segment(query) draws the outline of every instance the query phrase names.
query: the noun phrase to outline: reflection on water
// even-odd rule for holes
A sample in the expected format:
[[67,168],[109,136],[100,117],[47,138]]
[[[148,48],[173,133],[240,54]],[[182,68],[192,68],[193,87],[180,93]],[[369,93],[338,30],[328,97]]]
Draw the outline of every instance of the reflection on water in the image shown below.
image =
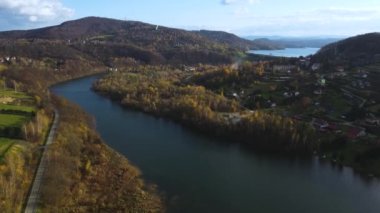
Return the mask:
[[250,212],[288,212],[295,213],[314,212],[355,213],[359,212],[374,213],[380,212],[380,185],[378,181],[365,181],[353,173],[351,169],[335,166],[328,162],[320,161],[316,158],[292,158],[264,153],[248,151],[236,144],[230,144],[222,143],[217,139],[198,134],[168,120],[153,117],[143,113],[124,109],[118,105],[94,93],[90,89],[91,84],[97,77],[90,77],[58,85],[52,89],[54,93],[65,97],[81,106],[96,118],[98,131],[111,147],[123,154],[142,170],[145,179],[155,183],[167,196],[169,212],[223,212]]

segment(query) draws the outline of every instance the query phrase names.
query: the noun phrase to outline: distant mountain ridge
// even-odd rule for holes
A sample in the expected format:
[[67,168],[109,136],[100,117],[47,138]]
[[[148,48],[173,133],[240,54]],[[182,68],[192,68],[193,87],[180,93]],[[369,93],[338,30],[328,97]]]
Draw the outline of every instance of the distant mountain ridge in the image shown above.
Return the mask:
[[72,21],[68,21],[56,26],[46,27],[37,29],[27,30],[20,30],[1,32],[0,34],[0,38],[11,38],[20,39],[24,38],[29,39],[75,39],[80,38],[84,36],[91,36],[110,33],[110,32],[114,32],[139,22],[124,22],[120,20],[117,20],[105,18],[91,17],[80,19]]
[[[175,46],[175,42],[180,43],[189,44],[196,43],[200,45],[203,43],[212,43],[213,41],[191,32],[183,30],[163,27],[136,21],[125,21],[113,19],[96,17],[88,17],[80,19],[66,22],[59,25],[55,26],[31,30],[0,32],[0,38],[27,39],[46,39],[50,40],[54,39],[63,40],[99,40],[117,43],[133,43],[136,45],[156,45],[156,48],[167,44],[166,41]],[[153,42],[157,42],[161,42],[156,44]]]
[[264,44],[239,37],[231,33],[220,31],[201,30],[199,31],[189,31],[144,23],[136,21],[125,21],[113,19],[96,17],[88,17],[76,20],[64,22],[60,25],[30,30],[21,30],[0,32],[0,38],[29,39],[75,39],[100,35],[105,35],[112,34],[110,35],[126,34],[136,30],[143,31],[149,36],[153,32],[163,30],[170,35],[169,31],[175,31],[182,36],[187,36],[192,35],[194,39],[208,38],[211,41],[216,42],[239,49],[265,49],[272,48],[272,45],[267,46]]
[[201,31],[193,31],[210,39],[224,44],[231,45],[236,48],[241,49],[251,50],[266,49],[277,49],[281,48],[280,46],[273,42],[264,42],[260,40],[256,40],[252,41],[244,38],[239,37],[233,34],[221,31],[219,31],[199,30]]
[[72,21],[68,21],[56,26],[42,28],[30,30],[21,30],[0,32],[0,38],[27,39],[75,39],[103,35],[128,36],[127,33],[132,33],[132,31],[144,31],[146,37],[152,37],[151,34],[163,31],[168,35],[173,34],[169,31],[173,31],[183,37],[190,36],[196,40],[208,39],[211,41],[220,43],[240,49],[247,49],[268,48],[261,44],[257,44],[249,40],[237,36],[233,34],[221,31],[211,31],[207,30],[193,31],[189,31],[144,23],[136,21],[125,21],[113,19],[96,17],[88,17]]
[[[265,45],[253,42],[225,32],[211,31],[189,31],[154,25],[136,21],[125,21],[106,18],[94,17],[88,17],[80,19],[66,22],[59,25],[31,30],[24,30],[0,32],[0,42],[2,45],[0,48],[0,54],[26,55],[30,57],[42,56],[45,51],[49,52],[56,57],[61,57],[49,48],[54,44],[57,51],[62,53],[73,52],[79,52],[101,60],[106,60],[111,57],[127,57],[148,63],[229,63],[238,52],[242,52],[252,49],[268,49]],[[29,45],[24,44],[29,41]],[[35,47],[32,51],[31,46]]]

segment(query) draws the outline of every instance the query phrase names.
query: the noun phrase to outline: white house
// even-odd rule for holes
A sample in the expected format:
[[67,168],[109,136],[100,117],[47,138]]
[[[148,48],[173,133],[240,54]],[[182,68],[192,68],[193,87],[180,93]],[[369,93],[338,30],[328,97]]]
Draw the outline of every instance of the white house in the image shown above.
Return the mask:
[[311,71],[316,71],[320,69],[321,68],[321,64],[319,63],[314,63],[311,68],[313,70]]
[[275,65],[273,66],[273,70],[274,72],[278,71],[283,72],[287,72],[292,70],[296,70],[297,68],[297,66],[293,65]]

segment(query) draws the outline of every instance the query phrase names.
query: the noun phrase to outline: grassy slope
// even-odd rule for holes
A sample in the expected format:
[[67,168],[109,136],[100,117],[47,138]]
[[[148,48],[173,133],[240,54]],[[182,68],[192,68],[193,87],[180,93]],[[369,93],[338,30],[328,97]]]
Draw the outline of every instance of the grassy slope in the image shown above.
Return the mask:
[[22,115],[3,114],[2,114],[0,114],[0,128],[3,127],[20,127],[26,120],[27,122],[27,117]]
[[21,99],[31,99],[31,97],[25,93],[23,92],[15,92],[17,91],[6,89],[8,90],[0,90],[0,97],[9,97]]
[[12,105],[4,104],[0,104],[0,111],[18,111],[28,113],[32,113],[36,111],[35,107],[28,106]]
[[5,138],[0,138],[0,158],[2,158],[8,149],[13,145],[15,141],[11,139]]

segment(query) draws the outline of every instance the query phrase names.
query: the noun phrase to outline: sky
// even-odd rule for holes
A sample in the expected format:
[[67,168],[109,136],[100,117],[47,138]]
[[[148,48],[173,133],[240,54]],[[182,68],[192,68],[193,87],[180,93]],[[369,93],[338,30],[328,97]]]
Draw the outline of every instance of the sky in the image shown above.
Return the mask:
[[226,31],[242,36],[254,35],[259,36],[293,36],[297,37],[308,36],[351,36],[364,33],[380,31],[380,0],[0,0],[0,31],[20,29],[29,29],[59,24],[64,21],[90,16],[105,17],[126,20],[140,21],[164,26],[194,30],[205,29]]

